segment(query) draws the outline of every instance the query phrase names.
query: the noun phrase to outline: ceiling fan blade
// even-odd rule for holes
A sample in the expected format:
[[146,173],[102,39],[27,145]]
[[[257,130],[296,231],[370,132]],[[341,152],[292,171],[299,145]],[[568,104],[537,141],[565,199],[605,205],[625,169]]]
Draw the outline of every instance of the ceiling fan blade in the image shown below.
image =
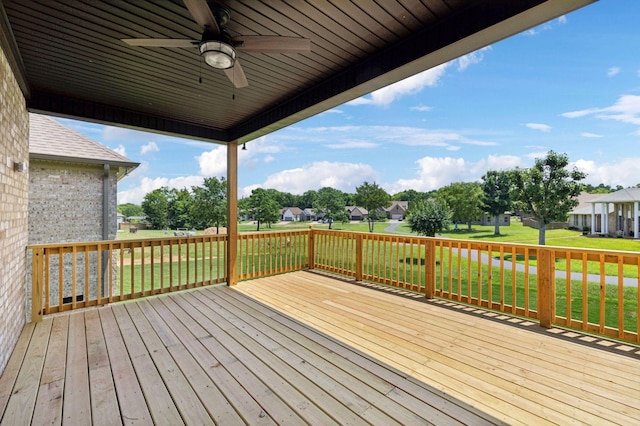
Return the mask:
[[226,75],[236,88],[241,88],[246,87],[249,85],[243,70],[240,65],[239,60],[236,60],[233,67],[224,70]]
[[127,44],[132,46],[153,47],[166,47],[173,48],[192,47],[196,47],[199,42],[197,41],[185,39],[121,39],[121,41]]
[[311,48],[311,43],[309,39],[294,37],[272,36],[237,36],[232,39],[235,49],[247,52],[276,53],[299,53],[310,52]]
[[206,0],[183,0],[185,5],[196,22],[202,26],[207,27],[212,31],[213,35],[220,35],[220,29],[214,15],[209,6]]

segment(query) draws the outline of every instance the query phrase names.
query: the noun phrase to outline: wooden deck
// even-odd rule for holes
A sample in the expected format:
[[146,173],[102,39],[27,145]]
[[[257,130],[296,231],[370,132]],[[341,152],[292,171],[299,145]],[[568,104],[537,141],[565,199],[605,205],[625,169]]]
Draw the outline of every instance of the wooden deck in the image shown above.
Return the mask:
[[27,325],[0,380],[1,425],[44,424],[281,424],[472,424],[640,424],[640,348],[555,329],[544,330],[532,322],[442,301],[430,301],[398,291],[386,291],[309,272],[297,272],[243,282],[232,288],[217,286],[139,300],[45,318],[41,323]]

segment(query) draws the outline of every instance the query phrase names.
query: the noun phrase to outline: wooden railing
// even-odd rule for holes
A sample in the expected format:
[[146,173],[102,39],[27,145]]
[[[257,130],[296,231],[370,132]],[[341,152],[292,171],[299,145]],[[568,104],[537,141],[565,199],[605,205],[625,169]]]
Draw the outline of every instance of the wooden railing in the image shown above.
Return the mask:
[[204,235],[200,236],[155,239],[36,245],[30,246],[32,283],[32,319],[38,321],[42,315],[99,305],[151,295],[225,282],[226,235]]
[[640,296],[638,290],[640,283],[640,253],[563,248],[559,247],[482,242],[448,239],[319,230],[311,230],[311,240],[314,244],[311,267],[354,277],[358,280],[364,280],[423,293],[429,298],[436,297],[538,320],[543,327],[563,326],[632,342],[640,343]]
[[309,233],[306,229],[297,231],[249,233],[241,233],[238,237],[238,280],[248,279],[294,271],[307,268],[309,264],[308,250],[309,246]]
[[[313,229],[304,230],[239,234],[237,248],[237,277],[241,280],[288,272],[307,268],[321,270],[425,294],[429,298],[436,297],[537,320],[543,326],[559,325],[633,342],[640,343],[640,300],[638,289],[640,282],[640,253],[561,248],[557,247],[498,243]],[[43,313],[52,313],[226,281],[226,235],[31,246],[33,295],[43,295],[33,298],[33,319],[38,320]]]

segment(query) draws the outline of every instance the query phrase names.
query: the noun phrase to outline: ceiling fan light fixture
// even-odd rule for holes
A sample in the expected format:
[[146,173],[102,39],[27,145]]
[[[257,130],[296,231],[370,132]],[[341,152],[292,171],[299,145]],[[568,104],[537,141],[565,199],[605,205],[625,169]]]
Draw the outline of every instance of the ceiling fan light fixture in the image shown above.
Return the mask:
[[205,41],[199,44],[200,53],[206,63],[210,66],[217,69],[227,69],[233,67],[236,59],[236,51],[232,46],[224,42],[218,41]]

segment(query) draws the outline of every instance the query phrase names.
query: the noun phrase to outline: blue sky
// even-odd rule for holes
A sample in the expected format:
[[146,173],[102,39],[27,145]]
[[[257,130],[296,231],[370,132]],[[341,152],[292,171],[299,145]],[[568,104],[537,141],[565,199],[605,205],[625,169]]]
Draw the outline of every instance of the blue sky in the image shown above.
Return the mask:
[[[588,174],[587,183],[630,186],[640,183],[640,30],[640,0],[602,0],[597,3],[495,44],[248,143],[246,151],[239,151],[239,196],[247,196],[256,187],[272,188],[297,194],[328,185],[351,193],[364,181],[375,181],[392,194],[410,188],[421,191],[436,189],[452,182],[478,180],[487,171],[531,166],[536,157],[543,157],[549,149],[567,153],[571,162]],[[82,122],[60,119],[65,124],[140,163],[141,167],[119,182],[118,203],[140,203],[147,192],[162,186],[181,188],[199,185],[205,177],[226,175],[226,150],[225,146]]]

